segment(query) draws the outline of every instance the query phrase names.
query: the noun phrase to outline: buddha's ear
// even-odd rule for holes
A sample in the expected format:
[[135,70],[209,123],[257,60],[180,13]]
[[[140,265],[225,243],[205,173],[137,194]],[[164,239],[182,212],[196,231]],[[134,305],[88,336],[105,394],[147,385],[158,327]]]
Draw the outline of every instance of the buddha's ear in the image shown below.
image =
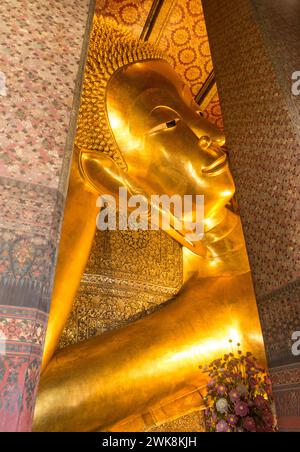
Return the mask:
[[92,151],[81,151],[79,155],[79,163],[81,172],[84,178],[99,194],[106,194],[116,196],[118,195],[120,187],[126,187],[131,195],[140,193],[140,190],[134,187],[130,181],[127,171],[121,169],[114,160],[102,152]]

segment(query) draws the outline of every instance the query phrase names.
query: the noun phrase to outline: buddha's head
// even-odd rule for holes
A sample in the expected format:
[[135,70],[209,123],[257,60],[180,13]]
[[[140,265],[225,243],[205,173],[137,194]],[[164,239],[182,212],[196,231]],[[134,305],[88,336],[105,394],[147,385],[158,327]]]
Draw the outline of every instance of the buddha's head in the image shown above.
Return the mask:
[[228,165],[226,155],[221,148],[225,142],[224,134],[204,118],[189,89],[183,82],[160,51],[152,45],[136,40],[125,30],[109,20],[97,17],[94,21],[79,118],[76,144],[80,152],[80,165],[85,178],[100,194],[115,193],[120,185],[128,187],[131,191],[151,195],[204,195],[205,218],[208,220],[221,212],[234,194],[234,184]]

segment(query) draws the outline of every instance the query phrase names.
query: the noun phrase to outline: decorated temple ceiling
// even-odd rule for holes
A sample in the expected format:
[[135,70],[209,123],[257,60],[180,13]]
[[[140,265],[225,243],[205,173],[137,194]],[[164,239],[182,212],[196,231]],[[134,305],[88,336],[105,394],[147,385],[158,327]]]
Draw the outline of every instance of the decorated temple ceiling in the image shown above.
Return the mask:
[[[169,56],[176,71],[192,90],[194,97],[198,94],[213,70],[213,66],[205,21],[201,1],[197,0],[164,0],[149,37],[149,41],[158,44]],[[113,18],[119,23],[130,28],[134,35],[140,38],[147,25],[147,20],[154,0],[97,0],[96,13]],[[207,118],[219,127],[223,129],[223,122],[218,94],[216,88],[204,110]]]

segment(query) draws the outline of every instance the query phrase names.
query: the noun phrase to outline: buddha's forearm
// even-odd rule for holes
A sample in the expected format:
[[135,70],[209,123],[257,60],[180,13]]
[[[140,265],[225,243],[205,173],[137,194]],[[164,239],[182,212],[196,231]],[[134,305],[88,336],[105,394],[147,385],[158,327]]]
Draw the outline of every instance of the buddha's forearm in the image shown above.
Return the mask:
[[65,211],[57,265],[48,326],[46,337],[42,370],[45,369],[57,347],[60,336],[71,312],[75,296],[89,256],[95,233],[96,225],[97,208],[96,206],[97,194],[93,192],[85,186],[73,163],[68,196]]
[[122,329],[61,350],[55,355],[41,380],[35,415],[35,431],[90,431],[102,429],[132,414],[144,412],[148,408],[187,384],[195,382],[199,385],[204,377],[198,369],[199,364],[205,365],[228,349],[228,339],[240,340],[245,347],[263,359],[263,350],[259,322],[249,274],[243,277],[216,281],[200,281],[192,282],[179,294],[177,299],[154,314]]

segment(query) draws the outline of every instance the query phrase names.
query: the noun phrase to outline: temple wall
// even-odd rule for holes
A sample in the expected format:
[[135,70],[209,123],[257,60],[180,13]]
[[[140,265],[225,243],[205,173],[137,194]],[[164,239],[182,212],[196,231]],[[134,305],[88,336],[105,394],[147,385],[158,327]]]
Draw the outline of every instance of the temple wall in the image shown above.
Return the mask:
[[0,6],[1,27],[0,42],[0,135],[1,146],[0,169],[0,361],[0,431],[30,431],[46,325],[50,302],[57,247],[68,179],[68,175],[80,93],[82,70],[85,60],[88,38],[85,24],[92,19],[94,1],[84,0],[39,1],[33,0],[2,0]]
[[299,39],[300,7],[299,2],[283,0],[203,0],[204,9],[220,97],[223,116],[242,215],[246,240],[251,262],[267,352],[273,380],[280,426],[284,430],[300,430],[300,361],[292,353],[292,333],[300,330],[300,276],[299,231],[300,227],[299,170],[300,141],[299,126],[299,112],[300,98],[292,95],[292,73],[299,70]]

